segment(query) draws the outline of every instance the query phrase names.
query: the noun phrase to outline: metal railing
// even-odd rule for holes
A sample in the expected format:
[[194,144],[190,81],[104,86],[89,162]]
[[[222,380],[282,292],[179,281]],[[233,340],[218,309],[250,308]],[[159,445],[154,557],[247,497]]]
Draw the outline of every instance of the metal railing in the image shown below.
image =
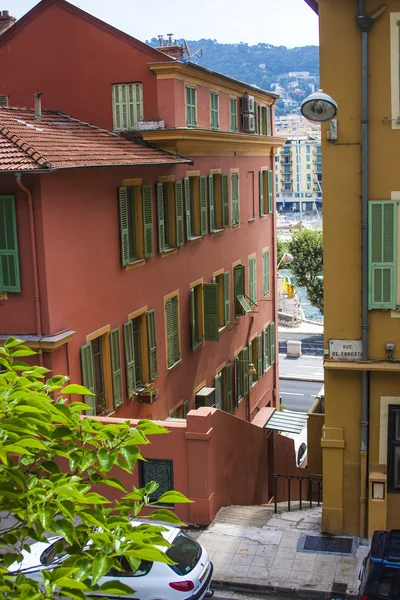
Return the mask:
[[[324,341],[318,342],[319,341],[310,342],[306,342],[302,339],[302,354],[306,355],[315,356],[324,356]],[[287,340],[279,341],[279,353],[286,354],[287,346]]]
[[[291,512],[291,503],[295,502],[299,504],[298,509],[302,510],[304,503],[306,508],[312,508],[315,502],[320,506],[322,501],[322,475],[316,475],[302,476],[278,474],[273,474],[274,482],[274,513],[276,514],[278,510],[278,479],[282,478],[286,479],[288,484],[287,499],[288,511]],[[291,490],[292,480],[298,480],[297,491],[299,500],[291,500],[291,492],[296,490]],[[308,484],[307,495],[307,499],[303,499],[303,491],[307,488],[303,487],[303,481],[306,487]]]

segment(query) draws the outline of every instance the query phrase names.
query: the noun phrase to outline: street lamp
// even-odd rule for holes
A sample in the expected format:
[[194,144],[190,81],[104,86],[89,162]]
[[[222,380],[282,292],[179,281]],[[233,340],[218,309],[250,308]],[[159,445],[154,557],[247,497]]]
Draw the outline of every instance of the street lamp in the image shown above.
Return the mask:
[[290,253],[285,253],[282,257],[277,266],[277,270],[278,270],[282,262],[286,265],[290,264],[293,262],[294,258]]
[[308,120],[315,123],[321,123],[330,121],[336,117],[338,106],[334,99],[320,90],[308,96],[301,104],[301,114]]

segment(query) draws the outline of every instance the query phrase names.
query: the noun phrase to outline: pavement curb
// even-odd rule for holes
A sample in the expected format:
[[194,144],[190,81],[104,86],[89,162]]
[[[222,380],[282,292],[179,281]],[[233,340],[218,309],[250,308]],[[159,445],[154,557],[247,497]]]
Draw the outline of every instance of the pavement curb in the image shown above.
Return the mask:
[[313,378],[305,376],[306,377],[298,376],[295,377],[291,376],[283,375],[279,375],[279,379],[284,380],[302,381],[309,382],[313,382],[324,383],[324,379],[322,378]]
[[[299,598],[305,598],[309,600],[331,600],[338,597],[333,591],[314,590],[310,588],[297,588],[286,586],[281,586],[264,583],[253,583],[248,581],[230,580],[225,580],[213,579],[211,585],[212,589],[219,590],[223,590],[243,592],[252,592],[256,594],[264,594],[268,595],[272,592],[281,596],[295,596]],[[350,594],[345,594],[341,596],[341,600],[356,600],[358,595]]]

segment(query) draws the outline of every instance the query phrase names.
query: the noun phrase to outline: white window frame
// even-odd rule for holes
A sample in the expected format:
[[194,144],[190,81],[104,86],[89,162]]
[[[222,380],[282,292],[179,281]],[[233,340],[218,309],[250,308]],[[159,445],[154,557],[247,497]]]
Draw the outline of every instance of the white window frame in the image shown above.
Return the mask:
[[[128,83],[112,84],[111,89],[112,96],[113,128],[114,131],[128,131],[137,129],[139,121],[143,121],[143,90],[142,83],[137,82],[135,83]],[[123,93],[125,93],[125,103],[120,99]],[[130,93],[132,94],[132,100],[127,99]],[[117,92],[119,97],[117,102],[116,100]]]
[[400,44],[400,34],[399,36],[400,25],[396,25],[400,20],[400,12],[390,13],[390,51],[391,85],[391,110],[392,114],[391,117],[392,129],[400,130],[400,81],[399,66]]

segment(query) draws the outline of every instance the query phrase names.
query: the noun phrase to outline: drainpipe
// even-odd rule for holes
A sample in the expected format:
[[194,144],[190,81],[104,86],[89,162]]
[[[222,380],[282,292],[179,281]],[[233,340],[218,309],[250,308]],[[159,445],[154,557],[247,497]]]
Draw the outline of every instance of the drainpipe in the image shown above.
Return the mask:
[[[32,265],[34,284],[35,311],[36,317],[36,336],[40,339],[42,336],[42,331],[41,312],[39,288],[38,268],[36,246],[36,236],[34,218],[32,196],[31,192],[24,186],[21,180],[21,174],[16,172],[16,181],[19,188],[26,194],[28,201],[29,221],[31,245]],[[38,356],[40,365],[43,365],[43,360],[42,351],[39,349]]]
[[[368,289],[369,285],[368,276],[368,194],[369,138],[368,119],[369,115],[368,78],[368,34],[374,22],[386,9],[386,5],[382,5],[373,15],[366,17],[365,13],[364,0],[358,0],[358,11],[357,24],[361,31],[362,47],[362,115],[361,122],[362,126],[361,189],[361,253],[362,263],[361,267],[362,289],[361,332],[362,338],[362,360],[368,360]],[[367,508],[368,498],[368,467],[367,463],[369,420],[369,375],[368,371],[362,371],[361,400],[361,481],[360,512],[360,528],[364,526],[364,537],[368,536],[368,512]]]

